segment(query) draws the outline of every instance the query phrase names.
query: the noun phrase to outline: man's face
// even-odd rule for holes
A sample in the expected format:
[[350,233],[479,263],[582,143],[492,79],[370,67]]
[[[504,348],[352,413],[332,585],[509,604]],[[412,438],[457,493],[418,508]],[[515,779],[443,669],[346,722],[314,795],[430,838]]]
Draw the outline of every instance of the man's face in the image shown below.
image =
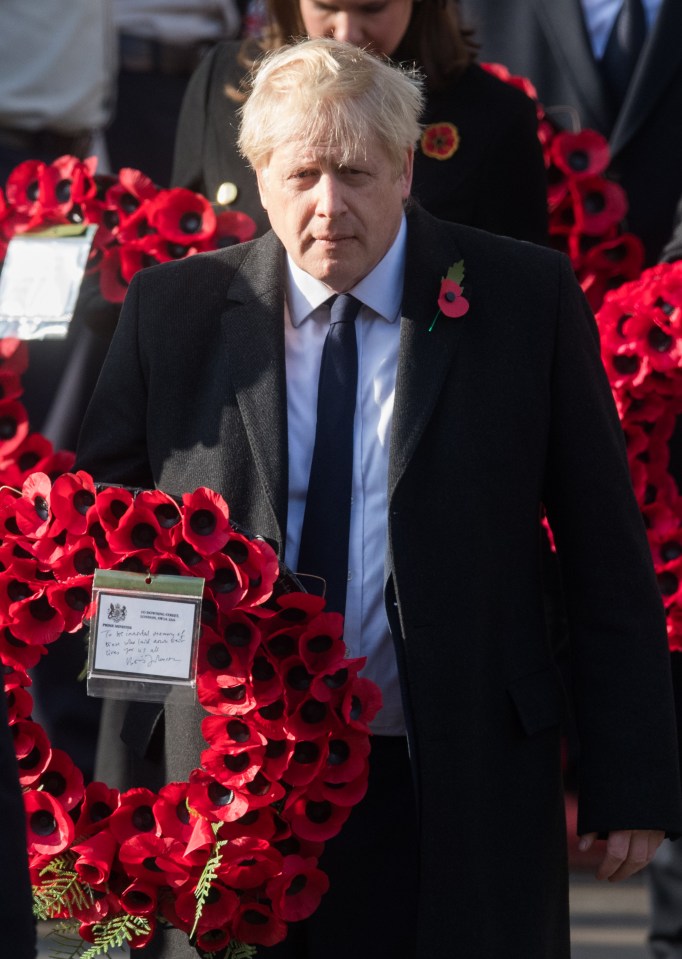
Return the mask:
[[412,177],[413,150],[406,151],[402,172],[397,177],[394,168],[380,144],[370,145],[365,156],[358,156],[347,165],[341,165],[328,150],[291,143],[275,148],[267,165],[257,171],[260,195],[273,229],[296,264],[306,272],[325,283],[336,292],[345,292],[366,276],[387,252],[396,236],[400,225],[404,201],[409,195]]

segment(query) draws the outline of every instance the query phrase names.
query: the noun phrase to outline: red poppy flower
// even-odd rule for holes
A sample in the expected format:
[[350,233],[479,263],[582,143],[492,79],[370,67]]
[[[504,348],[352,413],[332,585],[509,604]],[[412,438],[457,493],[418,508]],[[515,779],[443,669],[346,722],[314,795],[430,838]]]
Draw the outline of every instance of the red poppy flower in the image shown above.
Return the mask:
[[279,699],[283,692],[283,685],[281,677],[277,668],[270,657],[263,652],[255,657],[252,665],[251,676],[251,682],[257,703],[261,706],[271,703]]
[[[32,713],[33,703],[32,697],[28,691],[20,686],[14,686],[13,688],[6,690],[6,696],[9,724],[12,725],[21,719],[29,719]],[[4,661],[5,655],[4,650],[0,650],[0,656]]]
[[223,858],[218,868],[218,876],[227,885],[236,889],[255,889],[271,878],[279,874],[283,865],[283,858],[280,852],[273,847],[269,841],[255,837],[242,836],[231,839],[224,851]]
[[25,407],[17,400],[0,401],[0,457],[7,457],[17,449],[25,439],[29,431],[28,417]]
[[17,758],[19,770],[19,780],[24,787],[35,783],[48,766],[51,756],[51,747],[48,739],[41,726],[31,720],[20,720],[11,726],[14,743],[14,747]]
[[[239,901],[237,894],[218,880],[211,884],[209,895],[203,904],[197,926],[199,936],[211,930],[225,930],[237,909]],[[191,928],[194,924],[198,904],[197,899],[193,891],[187,891],[180,894],[175,901],[175,909],[180,918]],[[214,948],[217,940],[213,939]]]
[[150,884],[159,886],[166,885],[173,886],[182,883],[187,876],[188,870],[182,863],[183,844],[171,837],[163,837],[152,832],[139,832],[130,836],[122,842],[118,851],[119,860],[129,875]]
[[296,856],[289,856],[284,860],[282,874],[268,881],[266,888],[267,896],[271,899],[274,912],[289,923],[309,918],[319,906],[322,897],[329,889],[329,878],[318,868],[315,859],[306,859]]
[[438,306],[441,312],[446,316],[453,318],[461,317],[468,312],[469,306],[469,302],[462,294],[462,286],[446,278],[442,280],[438,302]]
[[98,565],[94,539],[89,534],[69,540],[68,546],[59,549],[55,552],[53,562],[53,570],[57,579],[62,582],[71,579],[87,576],[92,576]]
[[71,534],[82,535],[86,532],[89,522],[88,517],[95,503],[95,489],[93,481],[90,475],[81,470],[74,473],[67,473],[55,480],[52,490],[50,504],[56,520],[54,534],[58,534],[62,530],[66,530]]
[[32,473],[23,485],[21,498],[15,501],[15,505],[17,526],[24,535],[37,538],[45,535],[49,529],[52,521],[51,502],[51,489],[52,485],[48,476],[43,473]]
[[156,799],[155,793],[145,788],[133,788],[120,795],[119,805],[109,818],[108,827],[121,844],[130,837],[140,833],[148,833],[159,836],[161,831],[153,812],[153,806]]
[[83,620],[89,616],[92,599],[92,579],[88,577],[77,577],[66,583],[56,583],[48,585],[46,591],[49,604],[62,615],[64,622],[64,632],[71,633],[76,631],[83,625]]
[[5,192],[8,203],[18,212],[33,217],[42,207],[40,199],[40,180],[47,166],[44,162],[35,160],[27,160],[14,167],[7,179]]
[[202,555],[209,555],[222,549],[228,541],[231,531],[229,520],[229,511],[226,503],[220,495],[202,486],[190,494],[184,494],[182,500],[184,508],[182,526],[184,539]]
[[212,557],[211,563],[213,567],[212,575],[207,581],[206,586],[220,611],[224,613],[229,612],[243,602],[246,596],[248,581],[231,559],[221,553]]
[[328,800],[316,801],[301,797],[295,801],[287,815],[291,823],[292,829],[297,836],[315,841],[325,841],[338,834],[351,812],[351,806],[339,806]]
[[217,246],[221,248],[251,240],[256,235],[256,225],[254,220],[242,211],[228,210],[217,214],[216,235]]
[[374,683],[366,679],[358,677],[354,681],[351,688],[345,694],[341,711],[344,721],[352,728],[364,732],[369,732],[369,725],[382,707],[382,699],[380,690]]
[[85,219],[83,207],[97,193],[93,176],[97,160],[93,157],[82,161],[73,156],[61,156],[42,170],[39,180],[39,192],[41,205],[44,213],[49,213],[51,218],[81,224]]
[[588,177],[571,183],[569,189],[575,201],[576,228],[589,236],[599,236],[620,223],[626,214],[628,205],[624,190],[617,184],[601,177]]
[[283,941],[286,936],[287,930],[286,922],[275,917],[270,906],[262,902],[256,901],[242,901],[233,920],[234,938],[241,942],[256,945],[271,946]]
[[211,822],[223,821],[228,822],[238,819],[249,810],[249,800],[245,794],[240,791],[227,787],[217,781],[212,777],[200,770],[195,770],[190,773],[188,796],[188,802],[190,809]]
[[0,365],[0,401],[19,399],[23,391],[21,380],[18,374],[8,369],[3,369]]
[[135,213],[143,203],[153,200],[159,191],[149,177],[137,170],[130,168],[122,168],[118,174],[118,179],[107,190],[105,196],[105,205],[110,214],[107,220],[107,225],[110,231],[116,234],[120,226],[128,221]]
[[293,739],[269,738],[267,742],[264,755],[262,770],[264,776],[271,781],[276,782],[280,781],[291,760],[292,754],[295,746]]
[[78,858],[73,866],[83,882],[95,886],[105,883],[109,878],[113,862],[117,849],[117,842],[113,835],[106,828],[72,847],[74,852],[78,854]]
[[247,783],[253,780],[262,767],[265,749],[264,745],[227,752],[221,750],[210,749],[204,750],[201,754],[201,765],[209,774],[225,786],[244,789]]
[[101,782],[96,781],[88,784],[85,788],[85,797],[77,822],[77,832],[79,836],[89,834],[94,830],[102,829],[102,824],[110,817],[120,804],[120,795],[119,790],[107,786]]
[[299,652],[302,660],[310,673],[326,673],[333,669],[337,669],[345,654],[345,646],[343,642],[343,617],[337,613],[324,613],[317,617],[302,631],[299,641]]
[[327,672],[320,673],[313,678],[311,689],[311,695],[321,702],[327,702],[344,698],[347,691],[355,681],[358,672],[365,664],[367,658],[362,658],[345,659],[341,662],[331,664]]
[[369,763],[365,761],[361,772],[352,780],[340,782],[332,782],[324,778],[325,773],[321,773],[320,777],[309,786],[308,799],[319,802],[326,800],[336,805],[341,806],[353,807],[363,800],[368,788]]
[[456,126],[448,122],[439,122],[427,126],[422,132],[420,141],[422,152],[428,157],[440,160],[446,160],[453,156],[460,144],[459,132]]
[[39,855],[55,856],[69,847],[74,837],[74,824],[59,802],[46,792],[32,789],[23,794],[26,813],[28,856]]
[[168,551],[172,548],[171,531],[160,524],[155,511],[138,498],[121,518],[117,527],[109,531],[107,539],[109,545],[112,550],[124,555],[157,548]]
[[610,161],[610,153],[607,140],[600,134],[592,130],[585,130],[575,133],[564,131],[557,133],[552,142],[550,151],[552,160],[561,171],[568,176],[578,178],[597,176],[605,171]]
[[83,798],[84,794],[83,774],[75,765],[68,754],[62,750],[53,748],[47,767],[41,774],[34,788],[40,788],[51,794],[67,810],[74,809]]
[[237,680],[228,675],[218,674],[210,669],[197,675],[197,696],[201,704],[206,711],[215,715],[240,716],[256,707],[256,699],[251,683]]
[[10,372],[20,376],[25,372],[28,366],[28,347],[26,342],[14,337],[5,337],[0,340],[0,368],[5,372]]
[[136,879],[120,893],[121,904],[128,914],[150,917],[156,913],[158,896],[158,886],[140,879]]
[[49,464],[54,453],[52,445],[45,437],[37,433],[29,433],[12,455],[14,472],[12,475],[17,477],[12,481],[17,485],[21,486],[29,473],[37,472],[48,473],[44,465]]
[[10,608],[11,620],[8,625],[14,635],[27,642],[42,645],[46,645],[58,639],[64,631],[65,625],[64,618],[57,608],[51,605],[46,589],[40,589],[29,598],[14,603]]
[[205,197],[184,188],[176,188],[161,191],[150,204],[149,221],[163,238],[174,243],[194,247],[198,242],[213,240],[216,230],[216,216],[210,203]]

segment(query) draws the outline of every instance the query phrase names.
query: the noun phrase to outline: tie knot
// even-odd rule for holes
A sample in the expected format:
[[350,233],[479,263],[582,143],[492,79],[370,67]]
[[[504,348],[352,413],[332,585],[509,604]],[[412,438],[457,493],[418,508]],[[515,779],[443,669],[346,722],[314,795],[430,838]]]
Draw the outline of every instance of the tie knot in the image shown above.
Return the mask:
[[356,298],[350,294],[335,294],[326,301],[330,304],[331,317],[330,321],[332,325],[339,323],[354,323],[362,303]]

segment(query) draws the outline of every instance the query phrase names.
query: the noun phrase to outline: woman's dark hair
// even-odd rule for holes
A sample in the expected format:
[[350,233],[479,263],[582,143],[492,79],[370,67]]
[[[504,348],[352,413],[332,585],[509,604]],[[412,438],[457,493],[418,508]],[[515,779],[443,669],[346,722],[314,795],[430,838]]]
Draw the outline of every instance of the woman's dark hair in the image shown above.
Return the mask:
[[[477,49],[471,30],[462,26],[457,0],[414,0],[411,18],[406,33],[392,58],[396,61],[414,63],[424,70],[427,87],[432,90],[441,88],[464,71],[475,58]],[[298,0],[267,0],[269,24],[269,31],[266,41],[267,46],[276,47],[306,36]]]

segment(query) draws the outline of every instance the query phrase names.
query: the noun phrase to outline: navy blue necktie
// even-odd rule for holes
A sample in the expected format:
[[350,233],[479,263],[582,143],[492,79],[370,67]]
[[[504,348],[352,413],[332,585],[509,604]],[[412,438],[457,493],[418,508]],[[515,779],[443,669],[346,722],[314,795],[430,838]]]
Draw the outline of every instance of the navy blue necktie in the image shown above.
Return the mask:
[[616,106],[620,106],[624,99],[646,37],[646,19],[642,0],[624,0],[622,7],[616,19],[600,64],[602,74]]
[[316,434],[301,537],[298,567],[299,573],[322,577],[326,584],[325,594],[327,610],[344,613],[348,572],[348,561],[353,462],[353,425],[355,409],[358,369],[355,319],[362,304],[350,294],[341,294],[331,299],[331,324],[323,347],[318,390]]

